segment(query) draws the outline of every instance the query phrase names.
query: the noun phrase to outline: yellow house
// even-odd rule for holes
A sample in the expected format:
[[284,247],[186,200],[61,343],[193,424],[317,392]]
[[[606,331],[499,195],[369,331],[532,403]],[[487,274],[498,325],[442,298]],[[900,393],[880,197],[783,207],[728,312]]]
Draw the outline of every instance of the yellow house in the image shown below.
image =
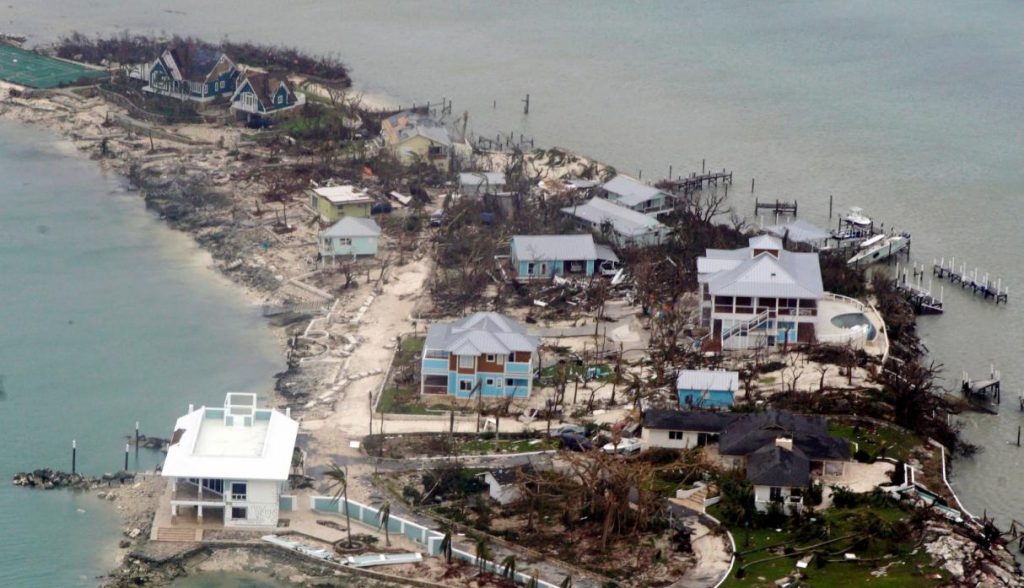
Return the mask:
[[307,191],[310,201],[310,206],[320,218],[329,223],[334,223],[345,217],[369,218],[374,200],[371,196],[361,189],[351,185],[314,188]]
[[441,123],[423,114],[410,111],[404,111],[383,120],[381,133],[386,146],[403,164],[408,165],[418,160],[428,162],[442,171],[448,171],[453,151],[453,142],[447,128]]

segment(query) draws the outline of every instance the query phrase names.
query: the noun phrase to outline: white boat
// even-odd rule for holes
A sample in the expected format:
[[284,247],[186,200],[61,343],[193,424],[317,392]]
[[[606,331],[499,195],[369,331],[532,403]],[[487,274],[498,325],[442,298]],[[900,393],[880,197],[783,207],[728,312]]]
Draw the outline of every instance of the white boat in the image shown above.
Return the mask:
[[872,220],[864,214],[863,209],[859,207],[851,207],[843,220],[846,224],[862,228],[867,228],[874,224]]
[[860,247],[855,255],[848,260],[849,266],[866,265],[885,260],[907,248],[910,243],[910,235],[902,234],[896,235],[878,235],[867,240]]

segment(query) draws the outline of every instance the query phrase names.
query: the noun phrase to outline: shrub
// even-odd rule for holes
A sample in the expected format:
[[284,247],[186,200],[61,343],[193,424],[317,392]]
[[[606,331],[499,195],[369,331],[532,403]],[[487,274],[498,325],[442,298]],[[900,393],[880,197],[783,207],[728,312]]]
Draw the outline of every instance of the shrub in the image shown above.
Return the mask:
[[832,497],[833,506],[837,508],[852,508],[857,506],[860,502],[860,496],[847,487],[838,485],[832,487],[833,492]]

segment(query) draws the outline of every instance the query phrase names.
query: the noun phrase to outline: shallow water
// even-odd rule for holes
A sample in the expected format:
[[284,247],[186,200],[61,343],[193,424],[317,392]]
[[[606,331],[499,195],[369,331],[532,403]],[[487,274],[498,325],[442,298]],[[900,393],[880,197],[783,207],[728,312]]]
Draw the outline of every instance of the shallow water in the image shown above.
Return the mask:
[[[119,179],[101,174],[95,162],[83,159],[40,129],[0,121],[0,351],[0,371],[4,392],[0,405],[0,586],[93,586],[96,576],[111,570],[120,530],[115,503],[100,502],[93,494],[19,489],[7,483],[15,472],[45,467],[71,470],[70,442],[78,440],[78,472],[96,475],[123,469],[125,439],[138,419],[143,433],[166,437],[189,403],[221,403],[226,390],[268,392],[281,361],[274,339],[254,307],[246,302],[237,290],[212,271],[188,237],[172,231],[146,212],[139,195],[125,192]],[[130,469],[151,469],[161,458],[161,454],[145,451],[130,456]]]

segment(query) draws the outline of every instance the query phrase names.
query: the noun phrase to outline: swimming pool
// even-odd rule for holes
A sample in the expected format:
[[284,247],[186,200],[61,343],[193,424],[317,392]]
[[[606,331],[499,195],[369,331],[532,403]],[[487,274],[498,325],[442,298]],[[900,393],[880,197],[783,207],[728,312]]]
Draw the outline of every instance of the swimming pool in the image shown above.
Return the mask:
[[862,313],[856,312],[837,315],[831,318],[831,323],[835,326],[848,329],[853,327],[867,325],[867,340],[872,341],[875,339],[877,333],[875,328],[866,315]]

